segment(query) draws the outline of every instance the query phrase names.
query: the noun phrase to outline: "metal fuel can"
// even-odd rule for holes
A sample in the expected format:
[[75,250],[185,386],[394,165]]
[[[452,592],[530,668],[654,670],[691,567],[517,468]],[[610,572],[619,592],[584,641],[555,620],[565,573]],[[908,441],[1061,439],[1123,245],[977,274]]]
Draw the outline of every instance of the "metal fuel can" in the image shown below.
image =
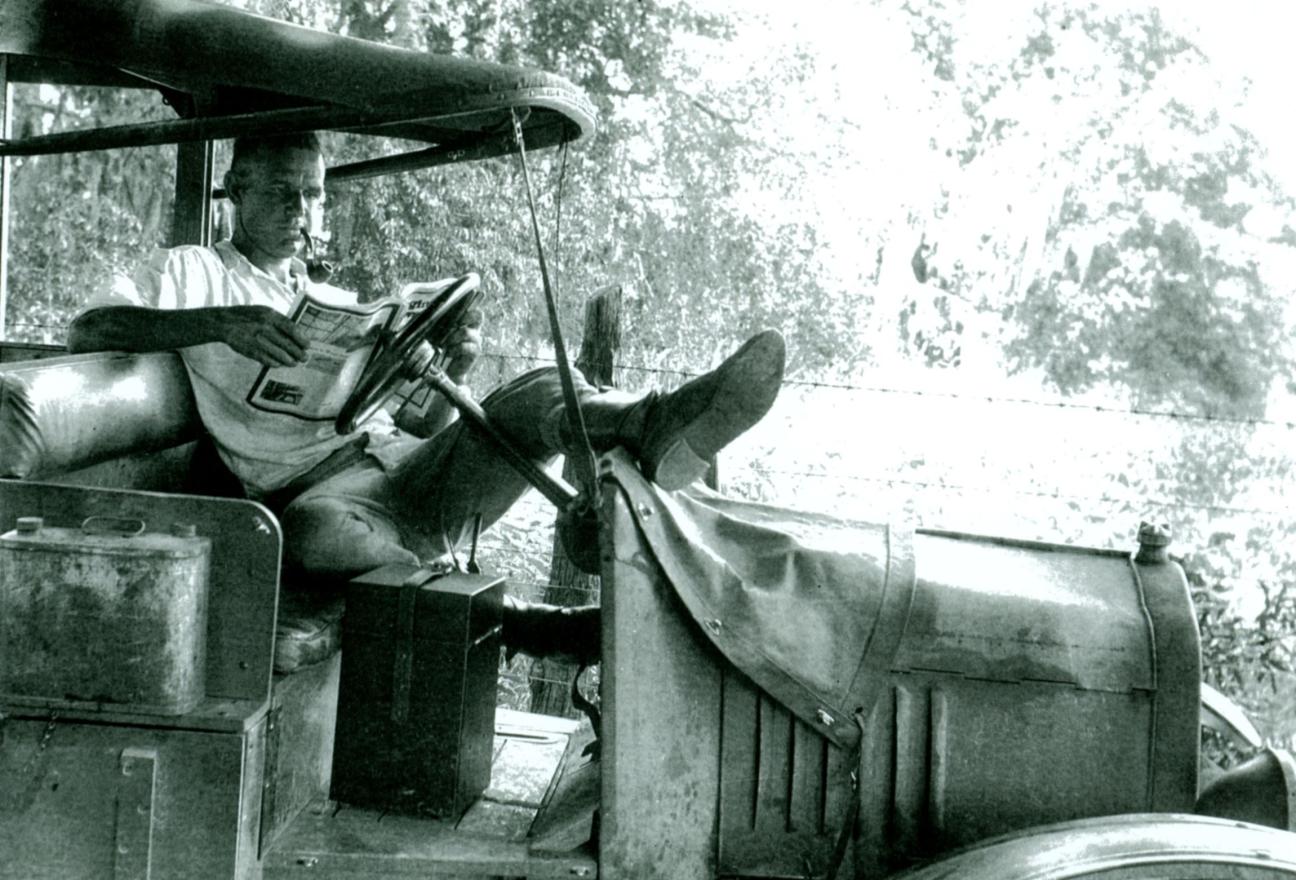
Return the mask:
[[179,715],[193,710],[205,695],[206,613],[210,542],[190,525],[175,525],[168,533],[148,531],[144,520],[90,516],[79,528],[49,527],[39,517],[19,517],[16,528],[0,536],[0,696],[62,707],[91,707],[149,714]]

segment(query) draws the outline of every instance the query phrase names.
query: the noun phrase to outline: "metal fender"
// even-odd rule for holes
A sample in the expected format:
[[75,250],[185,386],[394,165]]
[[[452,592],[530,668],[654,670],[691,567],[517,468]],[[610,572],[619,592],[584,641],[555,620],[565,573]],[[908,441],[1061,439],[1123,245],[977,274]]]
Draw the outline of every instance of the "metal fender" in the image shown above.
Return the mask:
[[[1223,773],[1204,786],[1197,800],[1195,813],[1250,822],[1296,832],[1296,763],[1290,753],[1279,749],[1267,748],[1247,760]],[[1292,844],[1296,848],[1296,834]]]
[[1073,880],[1080,878],[1182,880],[1225,878],[1235,880],[1267,880],[1296,877],[1296,834],[1235,821],[1181,814],[1130,814],[1069,822],[1032,829],[985,842],[933,863],[893,876],[892,880]]

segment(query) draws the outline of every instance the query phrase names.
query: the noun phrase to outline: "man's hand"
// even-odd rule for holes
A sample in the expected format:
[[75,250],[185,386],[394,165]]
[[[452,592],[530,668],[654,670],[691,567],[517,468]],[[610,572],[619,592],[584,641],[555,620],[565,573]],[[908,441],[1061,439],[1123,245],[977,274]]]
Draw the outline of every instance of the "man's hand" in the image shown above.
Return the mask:
[[306,360],[308,341],[287,317],[266,306],[232,306],[218,309],[221,326],[220,339],[237,352],[266,366],[293,366]]
[[408,378],[415,379],[423,376],[432,364],[439,363],[449,378],[457,384],[462,384],[464,378],[479,356],[481,349],[481,336],[482,312],[474,309],[465,314],[463,321],[453,327],[446,337],[447,344],[438,357],[437,350],[426,340],[422,341],[406,356],[404,364],[405,373]]
[[480,309],[469,309],[461,320],[447,335],[445,349],[446,363],[445,372],[455,383],[461,384],[481,353],[483,314]]

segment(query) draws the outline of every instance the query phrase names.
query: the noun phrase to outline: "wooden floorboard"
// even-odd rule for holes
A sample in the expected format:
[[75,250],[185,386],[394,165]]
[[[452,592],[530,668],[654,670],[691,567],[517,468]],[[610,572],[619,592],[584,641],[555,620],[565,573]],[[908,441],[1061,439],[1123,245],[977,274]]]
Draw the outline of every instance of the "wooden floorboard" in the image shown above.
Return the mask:
[[527,838],[538,811],[552,798],[564,757],[581,726],[576,721],[502,710],[497,712],[495,754],[490,787],[458,823],[391,814],[327,802],[317,804],[298,817],[269,852],[263,866],[266,879],[300,877],[321,880],[368,877],[420,877],[447,880],[502,877],[535,878],[594,878],[597,873],[596,859],[588,849],[538,852]]

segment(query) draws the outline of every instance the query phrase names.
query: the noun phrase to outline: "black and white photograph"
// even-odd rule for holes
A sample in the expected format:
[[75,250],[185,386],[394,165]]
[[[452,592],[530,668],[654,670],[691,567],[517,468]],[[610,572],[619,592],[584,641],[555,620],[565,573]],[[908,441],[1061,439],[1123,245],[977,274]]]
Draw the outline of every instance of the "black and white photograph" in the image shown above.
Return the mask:
[[1296,143],[1290,65],[1296,5],[1249,0],[0,0],[0,880],[1296,880]]

